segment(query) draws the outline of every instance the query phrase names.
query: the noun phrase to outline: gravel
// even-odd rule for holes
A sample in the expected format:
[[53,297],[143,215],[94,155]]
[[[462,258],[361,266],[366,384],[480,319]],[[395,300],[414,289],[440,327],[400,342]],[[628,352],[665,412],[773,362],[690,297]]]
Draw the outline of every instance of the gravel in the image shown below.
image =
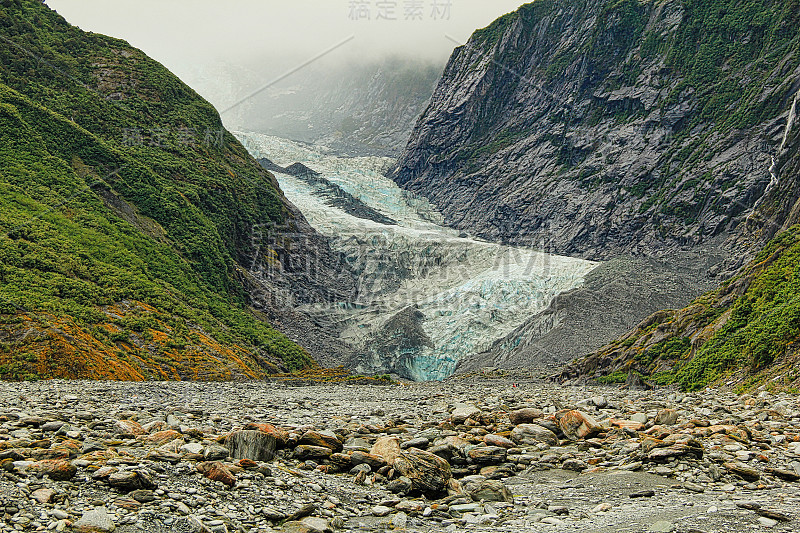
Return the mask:
[[[608,387],[561,387],[530,378],[528,373],[475,375],[438,383],[386,385],[327,384],[295,386],[280,382],[210,383],[128,383],[51,381],[0,384],[0,531],[67,531],[80,525],[125,533],[184,531],[200,532],[335,531],[470,531],[691,532],[798,531],[796,509],[800,508],[800,407],[797,396],[762,393],[752,397],[711,390],[687,395],[671,390],[631,391]],[[513,431],[512,419],[537,426],[537,431]],[[299,458],[312,447],[313,459]]]

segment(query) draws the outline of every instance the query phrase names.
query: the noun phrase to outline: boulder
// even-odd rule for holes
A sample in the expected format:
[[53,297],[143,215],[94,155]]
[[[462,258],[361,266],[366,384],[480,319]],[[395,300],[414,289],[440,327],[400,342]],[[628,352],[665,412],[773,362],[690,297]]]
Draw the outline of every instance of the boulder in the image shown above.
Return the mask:
[[660,447],[653,449],[647,453],[646,458],[648,461],[655,462],[666,462],[672,459],[688,455],[693,455],[699,458],[703,457],[703,451],[702,447],[691,446],[686,444],[679,443],[664,447]]
[[760,479],[760,473],[758,470],[740,462],[727,462],[723,464],[725,469],[731,473],[736,475],[747,481],[756,481]]
[[364,463],[357,465],[350,469],[349,474],[355,476],[362,472],[368,474],[372,472],[372,468],[367,464]]
[[671,426],[676,425],[679,417],[678,412],[672,409],[664,409],[658,413],[655,419],[654,423],[657,425],[662,425]]
[[403,452],[400,447],[399,439],[396,437],[379,437],[370,450],[370,454],[380,457],[390,466],[393,466],[395,461]]
[[481,483],[487,479],[485,476],[479,475],[470,475],[461,479],[462,489],[467,493],[477,488]]
[[145,435],[147,432],[140,424],[132,420],[120,420],[115,422],[113,428],[116,435],[124,437],[133,437]]
[[576,410],[571,410],[562,414],[559,420],[559,427],[567,438],[574,441],[582,439],[587,439],[593,437],[604,430],[595,419],[586,413]]
[[311,459],[327,459],[332,455],[333,451],[329,447],[306,445],[299,445],[294,448],[295,457],[302,460]]
[[427,451],[440,457],[449,462],[456,456],[460,456],[459,449],[450,444],[442,444],[431,447]]
[[430,440],[424,437],[419,437],[405,441],[400,444],[401,449],[406,450],[404,449],[412,448],[427,449],[430,444]]
[[447,490],[448,496],[455,496],[464,497],[468,496],[459,480],[451,478],[447,485]]
[[53,490],[49,488],[41,488],[36,490],[31,493],[31,497],[39,503],[44,504],[50,503],[53,496],[55,494]]
[[451,419],[454,424],[463,424],[467,419],[471,418],[473,419],[480,416],[482,410],[471,404],[461,403],[457,403],[451,414]]
[[99,468],[91,474],[92,479],[99,481],[106,481],[107,483],[109,476],[119,470],[115,467],[104,466]]
[[315,431],[311,430],[304,433],[299,442],[300,444],[330,448],[333,452],[341,452],[343,449],[343,444],[334,433],[325,431]]
[[134,490],[127,495],[136,502],[143,503],[149,503],[154,501],[157,499],[153,491],[149,490]]
[[316,517],[307,517],[297,521],[289,521],[284,524],[282,530],[287,533],[328,533],[333,531],[327,519]]
[[412,480],[404,476],[400,476],[390,482],[387,486],[387,490],[395,494],[403,495],[407,494],[413,490],[413,485]]
[[496,446],[508,449],[515,447],[516,445],[513,441],[507,438],[503,437],[499,435],[492,434],[484,435],[484,443],[490,446]]
[[494,465],[484,466],[480,468],[479,473],[482,476],[488,479],[500,479],[514,476],[516,474],[516,470],[508,464],[504,464],[500,465]]
[[330,457],[331,465],[340,470],[345,470],[352,466],[353,464],[350,456],[342,453],[333,453]]
[[236,459],[247,459],[258,462],[262,462],[271,461],[274,457],[278,442],[277,438],[272,434],[259,430],[242,430],[231,433],[225,441],[226,446],[230,452],[230,456]]
[[380,517],[388,516],[392,512],[392,508],[383,505],[379,505],[372,508],[371,512],[373,516]]
[[796,472],[788,470],[771,467],[764,468],[766,472],[775,476],[785,481],[793,482],[800,481],[800,475]]
[[459,436],[450,435],[452,436],[447,436],[440,440],[436,440],[436,444],[443,444],[448,445],[452,447],[457,450],[461,450],[470,445],[470,441],[469,441]]
[[227,459],[230,455],[230,450],[226,447],[221,446],[217,445],[211,445],[204,449],[203,456],[206,461],[223,461]]
[[358,451],[354,451],[349,457],[350,461],[353,465],[368,464],[373,470],[377,470],[387,465],[387,462],[380,456]]
[[506,461],[506,448],[495,446],[479,446],[470,450],[467,454],[468,459],[475,464],[488,465],[500,464]]
[[529,445],[535,445],[539,443],[544,443],[553,446],[558,445],[558,438],[555,433],[544,427],[534,424],[520,424],[513,429],[511,433],[511,440],[518,444]]
[[67,481],[73,478],[77,472],[77,468],[69,461],[57,459],[48,459],[35,462],[28,466],[28,471],[39,476],[47,475],[51,479],[57,481]]
[[257,430],[272,436],[275,437],[278,448],[285,448],[289,439],[289,433],[286,431],[271,424],[265,423],[250,423],[244,427],[244,430]]
[[287,522],[298,521],[305,517],[311,516],[313,514],[317,511],[317,507],[314,503],[309,503],[304,505],[300,508],[290,515],[286,517]]
[[645,427],[644,423],[632,420],[610,419],[609,421],[610,425],[614,427],[618,427],[624,429],[629,429],[636,432],[643,431]]
[[399,512],[394,514],[392,518],[392,527],[396,530],[405,530],[408,523],[408,515],[403,512]]
[[574,458],[570,458],[565,460],[560,467],[564,470],[568,470],[577,472],[581,472],[587,469],[588,467],[587,463],[579,459]]
[[99,507],[90,511],[86,511],[73,527],[76,531],[88,533],[103,533],[115,531],[115,524],[109,516],[105,507]]
[[172,441],[181,437],[181,435],[178,431],[172,430],[164,430],[166,431],[161,431],[142,437],[142,439],[146,442],[157,445],[162,445]]
[[181,455],[171,452],[157,449],[148,453],[145,457],[149,460],[159,462],[167,462],[173,464],[178,464],[181,460]]
[[403,500],[395,506],[395,510],[406,513],[410,515],[417,515],[423,512],[425,508],[422,502],[414,500]]
[[542,410],[535,408],[522,408],[508,413],[508,415],[512,425],[532,423],[537,419],[541,419],[544,415]]
[[213,481],[218,481],[230,487],[234,486],[236,482],[236,478],[229,469],[219,462],[204,462],[197,465],[197,470],[207,478]]
[[418,490],[426,494],[433,494],[443,492],[452,476],[450,464],[440,457],[429,452],[416,449],[411,449],[400,454],[394,461],[394,467],[397,472],[411,480],[413,489]]
[[485,500],[483,501],[503,502],[514,503],[513,495],[507,487],[501,482],[497,480],[491,480],[487,479],[476,483],[472,483],[468,489],[465,485],[466,492],[476,501]]
[[197,443],[189,443],[183,445],[179,448],[180,452],[195,455],[202,455],[204,448],[203,444]]
[[132,470],[118,471],[110,474],[107,479],[110,486],[122,492],[129,492],[137,490],[152,490],[157,488],[152,475],[147,471],[139,469],[140,470]]

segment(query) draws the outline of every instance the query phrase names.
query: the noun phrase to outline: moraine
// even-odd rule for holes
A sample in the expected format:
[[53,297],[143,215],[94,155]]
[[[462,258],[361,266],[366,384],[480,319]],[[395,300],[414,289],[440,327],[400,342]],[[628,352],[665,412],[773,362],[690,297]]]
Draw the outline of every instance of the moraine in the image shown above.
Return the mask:
[[[443,379],[452,374],[460,358],[484,350],[523,323],[530,316],[545,309],[558,294],[579,287],[597,263],[543,253],[535,249],[497,244],[475,239],[443,226],[438,211],[424,200],[410,197],[382,173],[396,162],[391,158],[334,156],[323,149],[256,133],[240,133],[236,135],[256,158],[266,158],[283,167],[299,162],[320,174],[314,181],[276,172],[281,187],[288,199],[297,206],[318,232],[330,238],[332,248],[344,255],[359,279],[359,293],[354,302],[332,302],[326,306],[309,306],[303,311],[340,324],[340,338],[356,346],[361,354],[355,368],[363,373],[392,373],[418,381]],[[363,204],[360,209],[381,215],[361,218],[332,200],[330,183],[349,194],[352,202]]]

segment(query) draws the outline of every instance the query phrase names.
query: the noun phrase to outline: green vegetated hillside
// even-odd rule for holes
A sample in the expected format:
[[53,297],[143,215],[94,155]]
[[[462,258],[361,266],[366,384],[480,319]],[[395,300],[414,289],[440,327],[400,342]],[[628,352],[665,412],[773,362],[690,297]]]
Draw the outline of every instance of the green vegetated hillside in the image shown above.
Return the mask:
[[794,226],[773,239],[751,263],[717,289],[703,296],[684,309],[659,312],[648,318],[634,330],[595,353],[570,365],[560,376],[562,380],[582,376],[592,376],[605,383],[624,383],[635,374],[660,385],[675,384],[686,390],[696,390],[712,384],[735,385],[745,390],[757,385],[797,392],[800,388],[800,344],[800,226]]
[[295,215],[288,209],[272,175],[262,169],[223,127],[215,109],[158,63],[121,40],[78,30],[37,0],[1,0],[0,5],[0,378],[220,379],[255,378],[284,369],[300,369],[314,364],[307,352],[248,311],[239,265],[253,258],[256,246],[267,260],[281,265],[278,251],[253,236],[271,232],[297,230]]

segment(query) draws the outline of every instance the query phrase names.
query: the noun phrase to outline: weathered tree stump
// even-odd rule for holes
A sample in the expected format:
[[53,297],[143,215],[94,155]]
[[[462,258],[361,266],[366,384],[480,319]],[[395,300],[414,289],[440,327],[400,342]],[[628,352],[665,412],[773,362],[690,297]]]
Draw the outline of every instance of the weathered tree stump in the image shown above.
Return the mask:
[[232,433],[226,440],[225,445],[230,451],[231,458],[240,459],[247,459],[259,462],[269,461],[274,459],[277,442],[275,437],[266,433],[256,430],[243,430]]

